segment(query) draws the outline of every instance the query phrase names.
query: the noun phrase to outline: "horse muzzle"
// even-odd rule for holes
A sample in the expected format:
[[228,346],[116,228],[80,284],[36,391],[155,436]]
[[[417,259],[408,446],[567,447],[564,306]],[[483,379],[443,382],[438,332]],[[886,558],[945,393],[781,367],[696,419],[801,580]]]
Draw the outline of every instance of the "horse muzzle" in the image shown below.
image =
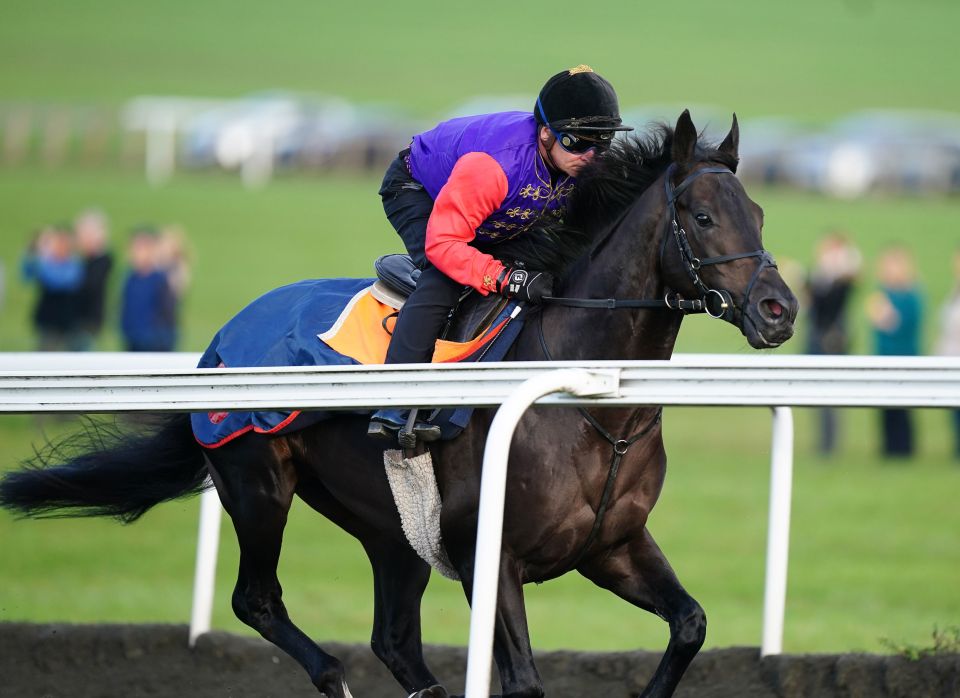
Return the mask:
[[756,349],[771,348],[778,347],[794,335],[794,325],[800,304],[796,297],[783,283],[781,289],[772,286],[757,287],[752,295],[758,297],[756,301],[747,300],[741,316],[741,330],[751,346]]

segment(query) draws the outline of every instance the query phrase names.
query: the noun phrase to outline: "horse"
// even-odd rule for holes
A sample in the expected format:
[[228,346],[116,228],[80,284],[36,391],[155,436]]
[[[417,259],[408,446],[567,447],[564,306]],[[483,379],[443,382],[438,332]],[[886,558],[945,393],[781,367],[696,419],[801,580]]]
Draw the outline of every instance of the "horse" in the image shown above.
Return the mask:
[[[203,451],[192,436],[188,415],[170,415],[153,433],[120,434],[110,443],[99,433],[86,450],[62,463],[49,458],[5,477],[0,486],[0,504],[25,516],[108,515],[130,522],[159,502],[201,492],[209,475],[232,522],[242,551],[232,605],[236,616],[301,664],[319,692],[331,698],[350,697],[344,666],[293,623],[285,608],[277,572],[283,531],[294,495],[358,539],[370,560],[375,591],[371,647],[409,697],[440,698],[450,695],[426,665],[422,654],[420,604],[432,569],[407,543],[385,474],[383,446],[366,437],[367,416],[345,413],[282,436],[248,433],[216,449]],[[799,304],[762,245],[763,210],[749,198],[737,176],[739,129],[736,118],[720,146],[702,143],[687,110],[672,127],[661,125],[643,135],[620,142],[582,171],[567,222],[589,232],[589,242],[561,279],[556,295],[534,309],[504,360],[668,360],[685,314],[706,312],[736,326],[754,349],[777,347],[791,337]],[[540,698],[545,693],[531,654],[522,585],[551,579],[575,570],[602,588],[668,622],[670,634],[666,652],[641,696],[671,696],[705,639],[706,617],[703,608],[686,592],[645,524],[664,483],[666,468],[660,408],[649,406],[595,409],[530,409],[511,444],[493,652],[504,698]],[[467,429],[455,439],[429,444],[442,505],[440,524],[445,552],[471,597],[482,456],[493,410],[476,410]]]

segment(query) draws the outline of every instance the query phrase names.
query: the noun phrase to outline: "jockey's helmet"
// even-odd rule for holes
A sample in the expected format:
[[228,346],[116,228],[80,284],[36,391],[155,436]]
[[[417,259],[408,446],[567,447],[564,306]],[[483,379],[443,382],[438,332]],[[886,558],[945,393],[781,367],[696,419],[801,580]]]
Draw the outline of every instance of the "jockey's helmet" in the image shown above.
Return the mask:
[[549,128],[554,132],[571,132],[585,136],[604,134],[609,139],[614,131],[632,131],[632,127],[622,125],[616,92],[610,83],[586,65],[579,65],[574,68],[557,73],[546,82],[540,92],[533,112],[538,124]]

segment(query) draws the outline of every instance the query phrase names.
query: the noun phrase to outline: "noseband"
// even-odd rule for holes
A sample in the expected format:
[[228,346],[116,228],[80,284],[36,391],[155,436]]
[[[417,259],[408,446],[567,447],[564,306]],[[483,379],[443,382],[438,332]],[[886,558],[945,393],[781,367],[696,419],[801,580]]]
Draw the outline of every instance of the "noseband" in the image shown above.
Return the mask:
[[734,174],[727,167],[706,167],[689,174],[676,188],[672,184],[672,176],[677,166],[671,163],[664,176],[668,213],[672,235],[663,234],[660,255],[660,267],[663,268],[663,259],[667,246],[667,238],[672,237],[676,242],[684,270],[700,298],[686,299],[676,292],[667,291],[662,299],[641,299],[544,297],[543,303],[570,307],[616,309],[629,308],[669,309],[688,313],[706,313],[712,317],[734,323],[737,307],[728,290],[710,288],[703,281],[698,272],[703,267],[756,256],[760,261],[745,290],[744,300],[748,299],[753,288],[760,275],[765,269],[778,267],[770,253],[763,249],[747,252],[699,259],[692,250],[686,232],[679,223],[676,205],[677,200],[696,178],[707,173]]
[[[736,306],[728,290],[710,288],[703,281],[699,273],[702,267],[724,263],[736,260],[755,257],[759,258],[759,262],[744,292],[744,303],[749,298],[753,287],[764,269],[777,267],[775,260],[770,253],[762,248],[754,251],[704,258],[699,258],[694,254],[685,231],[679,222],[676,206],[678,198],[698,176],[710,173],[723,174],[734,174],[731,170],[725,167],[708,167],[700,169],[687,176],[674,188],[672,184],[672,175],[676,168],[676,164],[671,164],[667,170],[664,180],[668,211],[672,235],[677,244],[685,272],[694,288],[700,297],[704,311],[712,317],[733,322]],[[664,234],[660,254],[660,265],[662,270],[668,235]],[[671,307],[671,295],[668,291],[663,300]],[[679,294],[674,294],[674,298],[679,298]]]

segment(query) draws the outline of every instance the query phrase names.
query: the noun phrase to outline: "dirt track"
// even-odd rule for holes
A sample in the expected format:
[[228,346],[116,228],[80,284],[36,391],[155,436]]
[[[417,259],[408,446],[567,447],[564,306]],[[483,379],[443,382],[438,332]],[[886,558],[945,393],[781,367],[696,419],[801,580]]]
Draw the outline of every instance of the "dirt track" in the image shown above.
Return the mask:
[[[38,625],[0,623],[0,696],[15,698],[135,698],[173,696],[177,698],[318,698],[303,671],[284,655],[263,641],[216,632],[201,639],[195,651],[188,651],[186,626]],[[863,655],[787,656],[760,660],[754,647],[705,651],[695,660],[676,695],[680,698],[807,698],[960,698],[960,654],[911,661],[898,657]],[[587,653],[555,652],[539,654],[538,665],[550,698],[620,697],[635,696],[660,659],[652,653]],[[366,646],[326,644],[325,648],[345,662],[351,689],[356,698],[401,698],[404,694]],[[434,672],[454,691],[462,691],[466,652],[460,648],[428,648],[427,657]]]

